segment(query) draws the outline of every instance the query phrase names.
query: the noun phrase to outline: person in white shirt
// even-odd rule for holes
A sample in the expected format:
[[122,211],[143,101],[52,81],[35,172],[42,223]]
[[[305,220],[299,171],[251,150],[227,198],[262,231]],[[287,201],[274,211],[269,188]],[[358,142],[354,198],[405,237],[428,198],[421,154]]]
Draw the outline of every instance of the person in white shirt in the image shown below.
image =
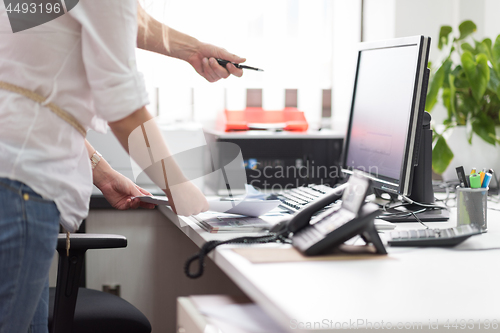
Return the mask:
[[[134,0],[83,0],[67,13],[49,22],[22,32],[12,33],[4,2],[0,3],[0,81],[26,89],[46,98],[41,104],[12,91],[0,89],[0,332],[47,332],[48,298],[48,273],[56,244],[59,223],[72,232],[77,230],[81,222],[86,216],[93,182],[116,209],[125,209],[152,206],[132,197],[149,193],[111,168],[104,158],[99,160],[97,153],[79,132],[47,107],[51,102],[71,115],[87,130],[106,131],[106,122],[127,152],[131,131],[153,119],[144,106],[149,104],[142,76],[136,69],[134,48],[138,47],[184,60],[191,64],[198,73],[211,82],[233,75],[240,77],[243,71],[230,64],[225,68],[219,65],[214,58],[222,58],[239,64],[245,60],[222,49],[202,42],[169,28],[148,16]],[[208,204],[203,194],[174,167],[168,178],[177,177],[175,189],[169,187],[166,178],[163,187],[177,214],[186,216],[199,213],[208,209]],[[158,129],[153,127],[153,134],[148,133],[149,140],[161,140]],[[159,147],[163,156],[171,156],[163,142]],[[155,181],[158,175],[147,173]]]

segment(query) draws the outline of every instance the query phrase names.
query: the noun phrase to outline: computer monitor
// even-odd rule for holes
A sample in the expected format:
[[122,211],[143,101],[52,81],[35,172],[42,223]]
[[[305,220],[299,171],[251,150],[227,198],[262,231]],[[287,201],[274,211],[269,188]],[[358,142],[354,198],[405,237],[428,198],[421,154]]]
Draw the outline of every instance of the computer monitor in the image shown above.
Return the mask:
[[[395,195],[401,195],[422,204],[429,205],[434,202],[431,177],[432,135],[429,124],[431,117],[427,114],[424,122],[424,111],[429,73],[428,62],[431,38],[422,36],[415,36],[375,42],[361,43],[359,49],[349,124],[343,151],[343,171],[349,174],[357,169],[365,172],[373,181],[373,188]],[[426,220],[446,220],[447,216],[437,216],[443,213],[438,210],[421,215],[431,215]],[[416,206],[415,210],[422,210],[422,206]],[[411,221],[416,219],[411,215]]]

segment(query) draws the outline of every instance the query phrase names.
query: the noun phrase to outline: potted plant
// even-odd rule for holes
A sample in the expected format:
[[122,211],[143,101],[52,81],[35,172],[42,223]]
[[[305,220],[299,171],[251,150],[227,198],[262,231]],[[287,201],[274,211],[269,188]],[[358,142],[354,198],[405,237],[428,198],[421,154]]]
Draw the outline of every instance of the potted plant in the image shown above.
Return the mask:
[[500,34],[493,43],[491,39],[486,38],[481,41],[476,40],[473,35],[476,30],[476,26],[471,20],[460,23],[458,37],[452,37],[452,26],[441,26],[439,35],[438,48],[444,51],[447,55],[435,72],[433,72],[427,95],[426,110],[430,112],[438,102],[439,95],[447,111],[447,116],[443,123],[444,130],[434,131],[432,159],[433,157],[433,170],[440,175],[446,170],[455,154],[450,147],[446,139],[446,133],[450,130],[459,126],[465,128],[467,141],[472,144],[473,134],[493,146],[500,142],[500,138],[496,134],[496,126],[500,125],[499,113],[500,109]]

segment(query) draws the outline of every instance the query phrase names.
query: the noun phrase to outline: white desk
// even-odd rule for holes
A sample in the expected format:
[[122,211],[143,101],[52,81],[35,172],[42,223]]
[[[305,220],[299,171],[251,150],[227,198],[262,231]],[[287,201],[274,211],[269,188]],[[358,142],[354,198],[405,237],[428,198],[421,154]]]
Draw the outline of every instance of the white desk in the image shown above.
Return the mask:
[[[500,327],[500,250],[480,251],[459,251],[469,249],[500,247],[500,212],[488,209],[488,233],[472,237],[457,247],[449,249],[435,248],[387,248],[389,254],[386,258],[369,260],[305,262],[295,263],[253,264],[230,249],[235,246],[227,245],[217,248],[210,258],[254,301],[289,332],[329,332],[341,328],[362,328],[367,321],[378,327],[382,325],[386,329],[417,324],[415,331],[435,330],[436,321],[443,332],[456,329],[443,327],[447,323],[474,320],[474,324],[468,323],[470,331],[478,331],[479,321],[483,330],[485,320],[497,320]],[[198,246],[209,240],[235,237],[240,234],[209,234],[189,219],[183,218],[179,219],[167,208],[163,207],[159,210],[171,220]],[[452,227],[455,223],[456,212],[452,209],[450,222],[428,223],[431,227]],[[397,228],[422,228],[418,223],[399,224]]]

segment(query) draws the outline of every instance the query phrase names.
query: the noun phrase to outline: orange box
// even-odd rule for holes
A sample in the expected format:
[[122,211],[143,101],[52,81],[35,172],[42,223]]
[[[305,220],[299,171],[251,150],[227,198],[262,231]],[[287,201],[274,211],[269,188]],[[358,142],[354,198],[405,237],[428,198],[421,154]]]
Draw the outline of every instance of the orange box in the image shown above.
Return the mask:
[[224,129],[226,132],[231,131],[241,131],[255,129],[264,130],[268,129],[292,131],[307,131],[308,127],[308,124],[303,112],[295,108],[290,107],[277,111],[265,111],[259,107],[248,107],[244,110],[240,111],[236,111],[224,110]]

